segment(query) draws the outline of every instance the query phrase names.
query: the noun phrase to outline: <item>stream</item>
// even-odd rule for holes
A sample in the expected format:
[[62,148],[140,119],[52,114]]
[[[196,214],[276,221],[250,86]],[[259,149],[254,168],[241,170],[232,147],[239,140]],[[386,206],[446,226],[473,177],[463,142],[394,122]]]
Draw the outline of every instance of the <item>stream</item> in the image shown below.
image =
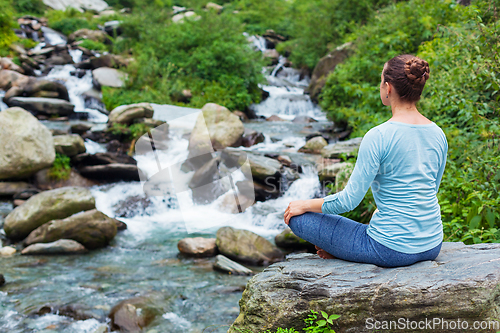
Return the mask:
[[[243,213],[235,215],[219,211],[220,198],[208,205],[194,205],[188,212],[179,210],[175,197],[146,197],[140,182],[121,182],[92,187],[91,191],[95,197],[97,209],[126,223],[129,229],[119,232],[108,247],[84,255],[66,256],[22,256],[18,253],[11,257],[0,258],[3,274],[7,282],[0,290],[0,331],[9,333],[38,332],[92,333],[108,321],[107,316],[111,308],[122,300],[141,295],[160,294],[164,296],[161,306],[163,311],[145,331],[149,333],[226,332],[239,313],[238,302],[249,277],[228,275],[212,270],[213,258],[192,259],[179,256],[176,242],[185,237],[214,237],[218,228],[224,225],[250,230],[274,242],[273,237],[285,228],[282,215],[289,201],[316,197],[321,189],[316,170],[304,168],[300,178],[291,185],[283,196],[263,202],[258,202]],[[268,83],[261,87],[270,94],[267,99],[252,108],[258,116],[268,117],[274,114],[288,121],[299,115],[314,117],[318,122],[307,124],[285,121],[270,122],[263,119],[252,120],[244,124],[247,128],[262,132],[266,141],[245,149],[251,151],[274,152],[295,152],[306,143],[304,126],[316,131],[331,126],[324,114],[303,92],[308,83],[308,78],[301,80],[297,70],[283,67],[281,62],[275,67],[265,68]],[[199,110],[166,105],[153,104],[155,119],[168,121],[170,130],[169,148],[159,152],[158,158],[171,164],[181,162],[188,157],[188,139],[186,135],[193,127]],[[92,87],[92,75],[90,70],[81,78],[69,75],[74,65],[55,66],[45,78],[64,82],[76,111],[87,114],[89,123],[98,128],[106,124],[107,116],[97,110],[86,107],[81,94]],[[57,308],[70,305],[86,313],[88,318],[79,320],[59,314],[40,312],[45,305]],[[154,156],[142,155],[136,157],[140,170],[151,177],[156,164]],[[66,129],[77,120],[64,121],[41,121],[49,128]],[[106,151],[102,145],[86,139],[87,153]],[[11,202],[0,201],[0,221],[13,209]],[[75,62],[81,58],[79,51],[70,51]],[[198,231],[190,234],[186,227],[188,223]],[[185,174],[185,183],[189,182],[193,172]],[[255,37],[255,46],[262,45],[262,41]],[[1,111],[8,106],[0,102]],[[51,32],[47,30],[48,41]],[[252,267],[257,271],[263,268]]]

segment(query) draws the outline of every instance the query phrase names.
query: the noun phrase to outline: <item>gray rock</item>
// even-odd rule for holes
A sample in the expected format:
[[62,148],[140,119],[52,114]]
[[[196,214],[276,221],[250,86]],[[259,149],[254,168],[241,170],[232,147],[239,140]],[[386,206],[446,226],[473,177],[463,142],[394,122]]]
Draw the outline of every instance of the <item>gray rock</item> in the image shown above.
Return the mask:
[[233,114],[225,107],[212,103],[207,103],[203,108],[197,119],[194,127],[191,133],[189,144],[190,157],[197,156],[233,146],[239,146],[244,131],[244,127],[239,117]]
[[216,256],[215,261],[213,265],[214,269],[231,274],[238,275],[252,275],[253,271],[245,267],[240,264],[233,261],[223,255],[218,255]]
[[216,243],[220,253],[236,261],[259,265],[265,265],[274,262],[279,261],[283,259],[283,253],[276,247],[266,239],[248,230],[238,229],[230,227],[222,227],[217,231],[216,238],[217,238]]
[[348,169],[352,171],[353,167],[353,164],[348,162],[343,162],[339,163],[335,163],[326,165],[321,165],[319,170],[318,171],[319,180],[322,182],[335,182],[337,174],[343,170]]
[[140,181],[140,171],[136,165],[116,163],[115,164],[97,165],[83,167],[78,169],[81,175],[88,178],[93,179],[105,181],[115,181],[119,180],[130,181]]
[[94,85],[99,89],[103,86],[118,88],[123,87],[124,83],[128,76],[127,74],[123,72],[113,68],[104,67],[100,67],[92,71]]
[[55,158],[54,146],[52,136],[49,130],[32,115],[28,112],[20,108],[10,108],[0,112],[0,123],[2,128],[0,132],[0,171],[0,179],[27,178],[42,169],[51,166]]
[[113,307],[110,312],[109,317],[111,320],[111,327],[112,331],[117,331],[125,333],[129,333],[142,332],[144,328],[150,324],[155,318],[166,312],[170,302],[168,300],[163,293],[159,293],[136,297],[122,301]]
[[0,197],[5,196],[10,196],[10,197],[18,193],[25,191],[31,190],[35,190],[36,188],[32,185],[28,183],[24,182],[0,182]]
[[310,139],[309,139],[303,147],[299,149],[299,152],[310,153],[317,154],[321,153],[321,151],[324,147],[328,145],[328,142],[321,136],[317,136]]
[[31,245],[22,250],[21,255],[40,255],[73,254],[79,254],[87,252],[85,247],[79,243],[73,240],[63,239],[54,242],[48,243],[39,243]]
[[188,256],[199,257],[211,257],[217,254],[216,238],[211,238],[195,237],[193,238],[185,238],[179,241],[177,245],[178,248],[181,253]]
[[70,157],[86,152],[85,144],[81,136],[77,134],[72,134],[68,135],[61,135],[53,137],[56,152],[66,155]]
[[317,99],[320,93],[326,82],[328,75],[333,72],[335,68],[338,64],[343,62],[353,51],[354,47],[352,42],[349,42],[338,47],[319,60],[319,61],[313,71],[310,83],[306,91],[310,94],[312,100],[317,102]]
[[298,250],[305,249],[311,250],[315,248],[314,245],[300,238],[294,234],[290,228],[287,228],[279,234],[275,236],[275,242],[278,247],[286,249]]
[[74,8],[82,12],[85,10],[93,10],[99,12],[103,11],[108,8],[108,4],[102,0],[43,0],[43,3],[53,9],[58,10],[64,11],[69,8]]
[[[470,328],[475,320],[498,320],[500,305],[497,301],[500,282],[500,244],[481,244],[466,246],[462,243],[444,243],[441,252],[436,261],[425,261],[407,267],[391,268],[383,268],[373,265],[347,262],[339,259],[325,260],[313,254],[290,255],[285,262],[274,264],[255,276],[249,281],[240,301],[241,313],[228,332],[235,333],[239,329],[245,331],[259,332],[269,329],[273,331],[280,327],[293,327],[298,330],[304,327],[303,319],[307,317],[311,309],[341,315],[335,322],[340,332],[353,333],[373,332],[366,325],[368,317],[381,321],[396,321],[400,318],[416,321],[435,318],[467,321]],[[450,332],[440,326],[431,332]],[[397,331],[406,332],[415,332],[414,328]]]
[[47,222],[56,219],[64,218],[81,211],[89,210],[95,208],[95,200],[89,190],[85,188],[71,187],[65,187],[49,191],[42,192],[33,196],[21,206],[16,208],[5,218],[4,229],[7,236],[13,239],[22,239],[35,229]]
[[66,116],[71,115],[74,111],[74,105],[67,101],[60,99],[55,98],[33,97],[13,97],[7,100],[7,104],[12,107],[17,106],[36,113],[47,115],[55,115]]
[[86,39],[98,42],[105,43],[110,43],[110,40],[108,35],[103,31],[99,30],[83,29],[79,29],[68,36],[68,43],[71,43],[77,40],[84,39]]
[[92,209],[84,212],[78,213],[61,220],[53,220],[39,227],[30,233],[24,242],[28,245],[39,243],[47,243],[56,241],[62,239],[70,239],[76,241],[91,250],[106,246],[116,236],[117,230],[117,224],[114,219],[109,217],[96,209]]
[[308,116],[300,115],[301,116],[297,116],[291,121],[294,123],[313,123],[318,121],[313,118]]
[[348,156],[352,156],[352,153],[359,148],[362,138],[358,137],[359,138],[355,138],[345,141],[340,141],[336,143],[330,144],[322,149],[321,152],[322,157],[327,158],[339,158],[341,154],[345,154]]
[[194,20],[195,21],[201,18],[201,17],[194,12],[192,11],[188,11],[181,13],[177,14],[172,17],[172,22],[175,23],[181,23],[186,19]]
[[110,112],[108,122],[111,123],[117,123],[130,125],[135,119],[142,118],[153,118],[154,110],[150,103],[139,103],[137,104],[125,105],[119,106],[114,109]]

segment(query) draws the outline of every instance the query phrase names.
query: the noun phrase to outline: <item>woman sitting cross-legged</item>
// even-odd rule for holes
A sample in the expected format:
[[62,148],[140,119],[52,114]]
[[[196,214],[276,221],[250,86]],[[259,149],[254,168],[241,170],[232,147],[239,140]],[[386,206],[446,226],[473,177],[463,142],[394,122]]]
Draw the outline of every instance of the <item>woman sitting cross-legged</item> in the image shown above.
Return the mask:
[[[285,212],[284,219],[296,236],[315,244],[321,258],[337,258],[355,262],[369,263],[385,267],[394,267],[410,265],[416,262],[435,259],[440,252],[443,236],[440,208],[436,197],[445,166],[448,146],[444,133],[436,124],[425,117],[415,108],[429,75],[429,66],[426,61],[411,55],[400,55],[390,60],[385,64],[381,75],[380,96],[383,104],[392,108],[392,118],[367,132],[361,143],[356,164],[345,189],[322,199],[292,201]],[[360,203],[370,186],[377,208],[368,226],[338,215],[353,209]]]

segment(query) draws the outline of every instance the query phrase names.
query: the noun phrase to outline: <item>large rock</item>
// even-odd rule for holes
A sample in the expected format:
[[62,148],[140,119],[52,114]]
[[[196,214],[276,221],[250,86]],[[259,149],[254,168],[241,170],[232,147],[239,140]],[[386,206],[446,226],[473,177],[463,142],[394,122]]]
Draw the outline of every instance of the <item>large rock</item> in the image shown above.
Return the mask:
[[331,159],[338,158],[343,154],[348,156],[352,156],[352,153],[358,149],[363,138],[359,137],[348,140],[344,141],[340,141],[336,143],[330,144],[324,147],[321,151],[322,157]]
[[7,100],[7,104],[12,107],[17,106],[33,112],[38,114],[49,115],[53,115],[66,116],[71,115],[74,111],[74,105],[67,101],[61,99],[55,98],[33,97],[12,97]]
[[5,69],[15,71],[19,73],[24,74],[24,69],[19,66],[12,61],[12,59],[8,58],[7,57],[3,58],[0,57],[0,70],[4,70]]
[[28,245],[39,243],[48,243],[63,239],[70,239],[76,241],[84,246],[88,249],[95,249],[105,247],[116,236],[117,230],[117,224],[115,219],[109,217],[96,209],[81,212],[60,220],[53,220],[39,227],[30,233],[24,242]]
[[118,88],[123,87],[128,76],[127,74],[123,72],[113,68],[104,67],[100,67],[92,71],[94,85],[99,89],[103,86]]
[[188,256],[199,257],[211,257],[216,255],[217,253],[216,238],[211,238],[195,237],[193,238],[184,238],[178,242],[177,246],[180,252],[181,253]]
[[[434,319],[467,321],[471,328],[474,321],[489,320],[498,320],[500,305],[498,301],[500,286],[500,244],[481,244],[466,246],[462,243],[443,243],[442,250],[436,261],[425,261],[410,266],[397,268],[383,268],[368,264],[352,263],[337,259],[325,260],[313,254],[302,254],[289,256],[286,261],[272,265],[250,280],[240,302],[241,313],[228,331],[234,333],[238,330],[259,332],[269,329],[273,331],[280,327],[292,327],[299,329],[304,327],[303,319],[313,310],[342,315],[335,322],[340,332],[353,333],[373,332],[373,327],[367,326],[367,319],[371,318],[380,321],[398,321],[401,317],[405,320],[417,322]],[[451,332],[440,325],[424,332]],[[415,327],[411,328],[397,330],[403,332],[415,332]]]
[[111,123],[116,123],[125,124],[129,125],[133,123],[135,119],[144,118],[152,118],[154,113],[153,107],[148,103],[139,103],[137,104],[125,105],[119,106],[112,110],[109,115],[108,122]]
[[70,254],[79,254],[87,252],[87,250],[84,246],[77,242],[73,240],[63,239],[54,242],[48,243],[41,243],[33,244],[29,246],[22,250],[21,255],[47,255]]
[[136,165],[126,164],[116,164],[96,165],[83,167],[78,169],[79,173],[83,176],[92,179],[103,181],[116,181],[120,180],[127,181],[140,181],[140,171]]
[[13,87],[23,86],[27,84],[29,82],[30,78],[27,76],[20,73],[16,71],[4,69],[0,71],[0,89],[6,91],[12,88]]
[[28,191],[36,190],[36,188],[32,185],[28,183],[24,182],[0,182],[0,197],[7,196],[7,197],[11,197],[17,193]]
[[22,239],[27,236],[34,230],[44,224],[52,220],[65,218],[78,212],[93,209],[95,208],[95,199],[87,188],[70,187],[63,188],[42,192],[33,196],[23,205],[16,208],[5,218],[4,229],[7,236],[13,239]]
[[317,99],[320,93],[326,82],[326,80],[329,74],[334,71],[335,67],[340,63],[344,61],[347,57],[351,55],[353,51],[353,42],[348,42],[338,47],[319,60],[318,64],[316,66],[313,71],[310,83],[306,91],[306,92],[310,94],[312,100],[317,102]]
[[311,250],[315,249],[315,246],[307,241],[304,240],[295,235],[289,227],[288,227],[279,234],[275,236],[275,242],[278,247],[286,249],[295,250],[299,250],[304,249]]
[[322,182],[331,182],[329,183],[335,182],[336,177],[338,173],[347,168],[351,169],[352,171],[353,165],[354,164],[347,162],[342,162],[340,163],[336,163],[325,165],[320,165],[320,167],[318,171],[319,180]]
[[68,43],[71,43],[77,40],[86,39],[98,42],[105,43],[110,43],[109,35],[107,35],[104,31],[100,30],[83,29],[79,29],[68,36]]
[[86,152],[85,144],[81,136],[76,134],[71,134],[69,135],[62,135],[54,136],[53,141],[54,139],[55,150],[60,153],[66,155],[70,157]]
[[90,187],[98,184],[98,182],[86,178],[82,176],[72,167],[68,179],[53,179],[50,173],[50,169],[44,169],[38,172],[34,176],[34,182],[39,190],[50,190],[58,188],[67,187]]
[[303,147],[299,149],[299,152],[310,153],[317,154],[321,153],[321,151],[324,147],[328,145],[328,142],[321,136],[317,136],[310,139],[309,139]]
[[110,312],[109,317],[111,320],[111,329],[114,331],[118,331],[124,333],[131,333],[142,332],[144,328],[148,326],[154,319],[167,311],[168,305],[170,303],[163,293],[149,295],[136,297],[122,301],[113,307]]
[[43,3],[53,9],[58,10],[64,11],[70,8],[74,8],[82,12],[85,10],[91,10],[95,11],[100,12],[108,8],[108,4],[102,0],[43,0]]
[[190,137],[189,146],[190,156],[194,156],[210,152],[214,150],[218,150],[233,146],[239,146],[244,131],[244,127],[239,117],[233,114],[225,107],[212,103],[207,103],[202,109],[202,111],[198,117]]
[[217,231],[216,238],[217,238],[216,243],[220,253],[231,259],[242,262],[259,265],[265,265],[274,262],[279,261],[283,259],[283,253],[276,247],[266,239],[250,231],[241,229],[237,229],[230,227],[222,227]]
[[2,128],[0,132],[0,171],[0,179],[19,178],[26,178],[44,168],[51,166],[55,158],[54,145],[51,132],[28,112],[20,108],[10,108],[0,112],[0,123]]

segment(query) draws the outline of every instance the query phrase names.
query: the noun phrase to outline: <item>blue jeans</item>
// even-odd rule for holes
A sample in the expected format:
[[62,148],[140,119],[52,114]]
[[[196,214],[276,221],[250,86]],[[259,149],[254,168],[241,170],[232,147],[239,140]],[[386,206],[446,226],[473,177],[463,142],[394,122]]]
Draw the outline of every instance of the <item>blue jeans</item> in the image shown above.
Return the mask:
[[438,255],[441,248],[441,244],[432,249],[424,252],[413,254],[408,254],[393,250],[379,243],[370,237],[366,232],[368,225],[360,223],[339,215],[325,214],[309,212],[298,216],[295,216],[290,219],[289,226],[295,235],[319,247],[337,258],[349,261],[373,264],[384,267],[392,267],[407,266],[420,261],[429,260],[434,260]]

